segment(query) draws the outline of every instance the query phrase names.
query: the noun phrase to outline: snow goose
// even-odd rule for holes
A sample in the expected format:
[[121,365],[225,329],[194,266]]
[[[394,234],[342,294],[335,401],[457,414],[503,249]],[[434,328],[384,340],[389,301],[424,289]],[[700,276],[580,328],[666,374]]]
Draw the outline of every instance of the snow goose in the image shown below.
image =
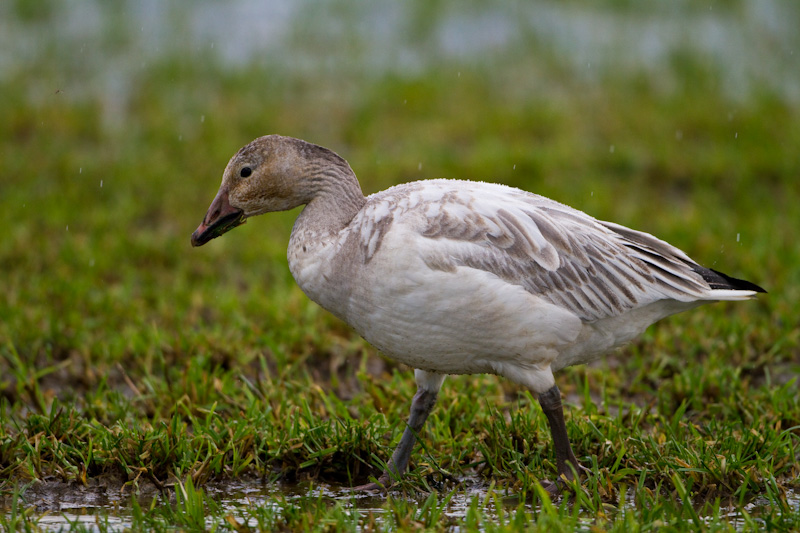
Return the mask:
[[[492,373],[526,387],[537,397],[551,428],[559,478],[573,479],[580,467],[568,440],[559,390],[552,373],[566,366],[585,363],[632,340],[655,321],[710,301],[751,299],[762,287],[700,266],[680,250],[648,234],[603,221],[539,195],[497,184],[439,179],[401,184],[365,198],[355,174],[345,160],[328,149],[294,138],[270,135],[256,139],[236,153],[225,168],[220,189],[190,242],[199,247],[257,215],[305,206],[294,224],[287,251],[290,271],[307,296],[348,324],[382,353],[414,368],[418,390],[413,399],[408,424],[384,472],[376,482],[358,488],[371,490],[387,487],[406,470],[415,440],[433,407],[446,374]],[[547,489],[556,494],[558,483],[547,483]]]

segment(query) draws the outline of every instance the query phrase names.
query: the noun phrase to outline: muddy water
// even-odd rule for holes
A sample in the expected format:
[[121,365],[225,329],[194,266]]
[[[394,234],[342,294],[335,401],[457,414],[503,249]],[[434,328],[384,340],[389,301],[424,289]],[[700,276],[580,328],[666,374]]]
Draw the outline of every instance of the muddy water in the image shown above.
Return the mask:
[[[132,527],[132,498],[136,498],[142,509],[150,508],[155,499],[155,505],[175,505],[174,494],[162,495],[155,488],[142,485],[139,493],[133,496],[119,484],[100,482],[88,487],[72,484],[46,482],[33,485],[25,494],[23,506],[33,509],[39,528],[50,531],[68,530],[74,525],[91,530],[123,531]],[[246,510],[259,507],[273,506],[277,512],[280,507],[277,502],[290,502],[308,499],[325,504],[339,503],[349,511],[357,513],[366,519],[371,515],[379,525],[389,511],[383,505],[386,500],[385,496],[367,493],[353,493],[348,488],[314,483],[263,483],[258,481],[236,482],[211,483],[203,487],[206,498],[214,500],[218,507],[218,514],[208,518],[208,526],[224,523],[227,516],[234,516],[241,522]],[[444,517],[456,519],[463,518],[474,498],[484,499],[488,489],[482,481],[463,480],[463,488],[451,495]],[[11,502],[0,500],[0,514],[9,515]],[[514,497],[507,500],[509,509],[516,508],[518,502]],[[408,501],[421,505],[425,500],[425,496]],[[492,516],[492,510],[484,508],[486,515]]]
[[[122,531],[132,527],[131,494],[112,483],[105,484],[101,482],[89,487],[84,487],[59,483],[40,483],[31,487],[25,494],[25,507],[33,507],[38,527],[48,531],[68,530],[75,526],[90,530]],[[384,505],[385,496],[353,493],[346,488],[323,484],[297,483],[293,484],[236,481],[206,485],[203,489],[206,496],[217,503],[218,514],[208,517],[208,527],[224,523],[227,516],[234,516],[241,523],[242,517],[248,515],[247,510],[271,505],[279,512],[279,501],[293,502],[308,499],[328,505],[338,503],[352,513],[356,513],[366,521],[372,520],[379,526],[387,520],[389,511]],[[496,514],[494,496],[484,505],[488,489],[483,481],[464,479],[461,488],[451,493],[443,517],[455,520],[463,519],[476,497],[481,503],[482,513],[489,518]],[[148,509],[155,501],[155,505],[174,505],[174,495],[163,496],[153,488],[140,487],[140,491],[135,497],[142,508]],[[743,508],[756,521],[761,514],[769,513],[770,502],[765,498],[758,497]],[[735,528],[745,527],[744,516],[735,506],[723,507],[720,512]],[[800,512],[800,491],[788,491],[787,501],[791,509]],[[507,511],[514,511],[520,503],[514,496],[501,500]],[[0,513],[8,515],[10,502],[0,502]],[[632,492],[626,496],[627,507],[633,508],[634,496]],[[426,498],[408,500],[413,504],[421,505]],[[593,520],[587,516],[586,527],[590,530]],[[527,511],[536,511],[531,505],[526,504]],[[256,526],[255,522],[246,525]]]

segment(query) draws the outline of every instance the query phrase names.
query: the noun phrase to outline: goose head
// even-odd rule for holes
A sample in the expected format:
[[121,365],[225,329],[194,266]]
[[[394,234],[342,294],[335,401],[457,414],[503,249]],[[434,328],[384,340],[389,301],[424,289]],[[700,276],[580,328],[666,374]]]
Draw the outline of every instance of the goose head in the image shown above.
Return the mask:
[[274,135],[268,135],[257,139],[242,148],[231,158],[224,171],[220,187],[202,222],[191,236],[192,246],[200,246],[242,224],[250,217],[269,212],[287,210],[309,203],[314,191],[307,179],[309,159],[309,146],[315,146],[296,139]]

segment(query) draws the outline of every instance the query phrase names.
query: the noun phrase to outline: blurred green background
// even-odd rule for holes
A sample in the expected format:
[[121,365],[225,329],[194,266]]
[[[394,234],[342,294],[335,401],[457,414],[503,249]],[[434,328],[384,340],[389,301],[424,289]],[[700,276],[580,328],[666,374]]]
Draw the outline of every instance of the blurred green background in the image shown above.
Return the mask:
[[[667,334],[686,327],[680,342],[651,333],[648,341],[676,356],[720,354],[727,365],[744,369],[754,383],[785,382],[797,375],[800,284],[800,3],[790,0],[540,2],[418,1],[100,1],[10,0],[0,4],[0,414],[7,437],[16,435],[12,421],[49,409],[54,397],[106,425],[120,418],[169,417],[173,395],[139,402],[120,399],[169,388],[194,367],[240,372],[263,356],[271,366],[309,360],[313,378],[346,399],[357,393],[359,384],[342,385],[327,372],[366,352],[380,373],[392,368],[344,326],[308,302],[290,278],[284,252],[296,212],[263,216],[198,250],[188,242],[214,195],[226,162],[240,146],[268,132],[294,136],[331,148],[349,161],[367,194],[404,181],[441,177],[501,182],[554,198],[597,217],[651,232],[683,249],[702,264],[761,284],[771,293],[751,304],[714,306],[667,322]],[[16,464],[11,445],[0,456],[0,467]],[[653,347],[644,343],[614,359]]]

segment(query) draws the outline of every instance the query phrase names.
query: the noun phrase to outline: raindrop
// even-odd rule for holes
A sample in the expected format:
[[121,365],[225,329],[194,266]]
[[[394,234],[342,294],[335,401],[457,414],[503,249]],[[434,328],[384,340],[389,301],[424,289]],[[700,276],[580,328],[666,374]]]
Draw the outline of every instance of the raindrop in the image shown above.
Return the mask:
[[420,161],[418,164],[418,171],[421,171],[422,169],[422,164]]
[[610,145],[609,151],[610,153],[614,153],[615,149],[615,146],[614,145]]
[[205,119],[205,116],[203,115],[201,115],[200,120],[201,123],[203,123]]
[[101,178],[100,183],[100,188],[104,187],[103,186],[103,181]]
[[92,257],[89,261],[89,266],[92,267],[95,265],[95,259],[93,258]]
[[182,140],[182,135],[179,135],[178,138],[179,142],[183,141]]
[[736,241],[737,243],[740,242],[740,233],[737,233],[736,237]]
[[516,168],[516,164],[514,164],[512,168],[512,170],[515,170]]
[[675,135],[676,140],[681,140],[683,136],[682,130],[676,130]]
[[69,229],[69,227],[67,224],[66,226],[66,230],[68,233]]
[[456,76],[460,78],[461,77],[461,73],[460,71],[456,74],[458,75]]
[[738,132],[735,132],[735,139],[738,139]]

